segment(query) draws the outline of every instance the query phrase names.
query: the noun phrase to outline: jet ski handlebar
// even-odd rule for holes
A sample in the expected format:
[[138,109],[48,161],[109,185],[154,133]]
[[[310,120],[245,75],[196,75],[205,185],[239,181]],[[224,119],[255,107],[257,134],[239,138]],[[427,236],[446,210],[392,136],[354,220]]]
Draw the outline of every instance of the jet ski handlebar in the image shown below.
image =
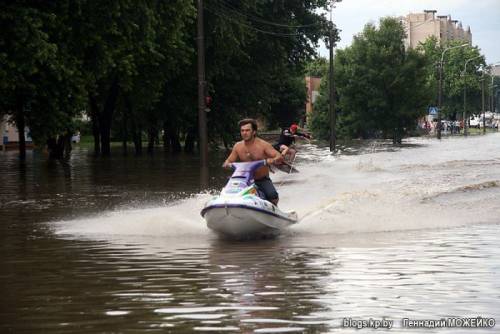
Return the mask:
[[260,160],[248,162],[234,162],[227,165],[227,168],[231,168],[234,171],[240,170],[242,171],[249,172],[253,172],[260,167],[268,165],[268,164],[265,159],[261,160]]

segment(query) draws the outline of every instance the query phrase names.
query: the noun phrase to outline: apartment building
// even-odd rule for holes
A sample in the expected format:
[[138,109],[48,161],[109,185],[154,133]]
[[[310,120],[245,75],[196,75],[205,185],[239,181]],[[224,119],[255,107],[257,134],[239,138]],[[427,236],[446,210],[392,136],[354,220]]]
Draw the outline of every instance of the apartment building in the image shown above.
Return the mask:
[[411,13],[401,19],[407,33],[407,37],[405,41],[405,46],[408,48],[414,48],[418,46],[420,42],[424,42],[429,36],[435,36],[441,44],[445,44],[449,41],[454,40],[463,40],[472,43],[472,34],[469,26],[465,29],[463,28],[462,23],[457,20],[452,20],[451,15],[436,15],[437,11],[435,10],[426,10],[422,13]]
[[496,76],[500,76],[500,65],[496,65],[492,66],[492,75]]

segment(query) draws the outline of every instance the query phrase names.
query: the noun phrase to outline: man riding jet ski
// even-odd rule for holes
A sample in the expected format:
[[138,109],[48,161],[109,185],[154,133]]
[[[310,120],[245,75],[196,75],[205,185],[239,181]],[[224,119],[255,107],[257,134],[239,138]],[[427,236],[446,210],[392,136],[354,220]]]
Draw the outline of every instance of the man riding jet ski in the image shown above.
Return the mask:
[[283,162],[283,158],[281,154],[273,148],[271,144],[256,136],[257,132],[257,122],[253,119],[244,119],[239,122],[240,132],[242,140],[235,144],[229,156],[224,162],[223,167],[230,167],[231,163],[238,161],[247,162],[261,160],[266,160],[266,165],[261,167],[255,171],[254,179],[257,186],[265,195],[266,199],[276,205],[278,204],[279,198],[278,194],[269,176],[269,165],[275,164]]
[[[283,161],[281,154],[265,141],[256,137],[257,125],[256,121],[252,119],[245,119],[239,122],[241,136],[243,140],[235,144],[231,153],[224,163],[223,167],[230,167],[235,169],[234,173],[222,191],[220,195],[207,202],[201,214],[207,222],[207,226],[216,232],[222,235],[239,238],[250,238],[258,236],[273,236],[279,234],[283,228],[297,222],[297,216],[295,212],[286,213],[278,209],[277,205],[279,198],[278,194],[269,176],[269,165]],[[243,161],[236,164],[236,160]]]
[[234,169],[233,174],[219,196],[213,198],[207,202],[201,212],[201,214],[205,219],[209,228],[221,235],[238,239],[245,239],[276,236],[289,226],[297,222],[297,214],[294,212],[286,212],[282,211],[275,205],[263,198],[264,196],[256,186],[253,179],[254,172],[266,164],[265,160],[252,162],[232,163],[231,165]]

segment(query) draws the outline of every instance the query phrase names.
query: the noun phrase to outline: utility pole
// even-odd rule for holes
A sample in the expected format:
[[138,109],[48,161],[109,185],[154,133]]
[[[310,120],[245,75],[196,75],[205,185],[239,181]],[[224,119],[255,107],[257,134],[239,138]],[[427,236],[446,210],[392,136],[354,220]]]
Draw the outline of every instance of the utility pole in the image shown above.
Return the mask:
[[198,75],[198,116],[199,138],[200,161],[201,167],[208,167],[208,142],[207,127],[205,97],[206,92],[205,69],[204,35],[203,0],[197,0],[197,47],[198,55],[197,59]]
[[464,107],[463,114],[464,132],[464,136],[468,136],[468,128],[469,122],[467,114],[466,101],[466,93],[467,81],[466,72],[468,63],[475,59],[482,57],[481,55],[474,57],[466,60],[462,74],[464,81]]
[[494,84],[494,79],[495,77],[492,72],[491,77],[491,82],[490,89],[491,87],[490,96],[490,112],[495,113],[495,103],[496,95],[494,92],[494,88],[499,86]]
[[334,152],[336,145],[336,122],[335,99],[335,93],[334,70],[334,64],[333,66],[334,58],[334,27],[333,23],[332,14],[335,2],[339,2],[342,0],[333,0],[330,12],[330,22],[329,47],[329,104],[330,128],[330,139],[329,144],[330,152]]
[[[489,103],[490,107],[489,109],[491,113],[494,113],[495,112],[494,107],[494,98],[493,96],[494,82],[493,67],[500,64],[500,62],[496,62],[488,65],[489,70],[491,79],[491,86],[490,84],[491,89],[491,93],[489,97]],[[484,81],[483,83],[483,91],[484,89]],[[484,129],[486,128],[484,127],[483,127]]]
[[464,75],[464,105],[463,116],[464,132],[464,136],[467,136],[468,134],[468,121],[467,117],[466,98],[466,82],[465,73]]
[[481,77],[482,95],[482,105],[483,123],[483,134],[487,133],[486,132],[485,111],[485,83],[484,72],[484,68],[483,70],[482,77]]
[[[442,60],[439,65],[439,70],[438,91],[438,114],[436,128],[436,133],[437,139],[441,140],[441,116],[442,110],[441,112],[442,104],[442,80],[443,72],[442,65],[443,67]],[[443,54],[444,56],[444,51]]]
[[496,91],[494,91],[494,88],[498,87],[498,85],[493,85],[492,83],[491,88],[491,108],[490,108],[492,113],[495,113],[496,107],[495,105],[496,101]]
[[329,93],[329,98],[330,130],[330,150],[332,153],[335,149],[336,143],[336,123],[335,100],[335,94],[334,77],[333,54],[333,27],[331,27],[330,34],[329,57],[330,57],[329,62],[329,85],[330,89]]

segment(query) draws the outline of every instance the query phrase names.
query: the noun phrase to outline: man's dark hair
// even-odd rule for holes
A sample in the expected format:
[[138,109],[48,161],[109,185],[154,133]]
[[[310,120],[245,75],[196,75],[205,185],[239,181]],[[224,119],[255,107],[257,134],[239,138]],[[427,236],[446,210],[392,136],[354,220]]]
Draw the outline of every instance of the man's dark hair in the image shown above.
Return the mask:
[[258,127],[257,125],[257,121],[255,119],[247,118],[245,119],[240,120],[238,124],[240,128],[244,125],[249,124],[251,124],[254,131],[257,131]]

